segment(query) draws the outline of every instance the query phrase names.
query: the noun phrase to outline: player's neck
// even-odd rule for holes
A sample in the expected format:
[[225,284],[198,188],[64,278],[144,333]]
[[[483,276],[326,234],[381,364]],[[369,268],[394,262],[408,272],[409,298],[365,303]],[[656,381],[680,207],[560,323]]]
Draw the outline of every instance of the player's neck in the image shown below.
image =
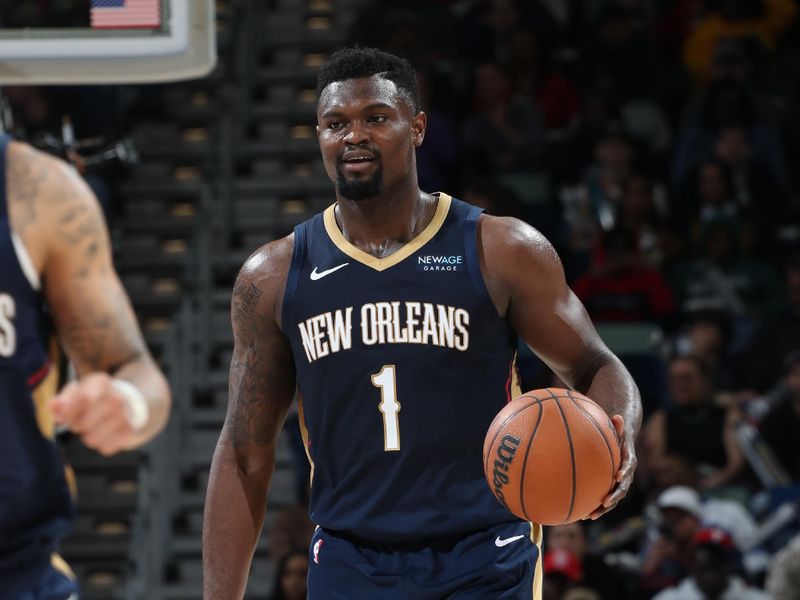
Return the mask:
[[352,244],[370,254],[379,258],[388,256],[416,237],[430,222],[436,209],[437,199],[414,186],[413,190],[398,194],[384,193],[373,198],[356,201],[338,198],[335,213],[337,224],[345,238]]

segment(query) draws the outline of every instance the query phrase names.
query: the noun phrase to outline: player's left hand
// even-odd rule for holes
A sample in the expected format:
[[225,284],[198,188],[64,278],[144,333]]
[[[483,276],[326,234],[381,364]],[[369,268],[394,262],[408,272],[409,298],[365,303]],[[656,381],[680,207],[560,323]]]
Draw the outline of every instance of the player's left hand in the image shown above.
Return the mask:
[[603,501],[600,507],[591,513],[587,518],[594,520],[613,509],[626,495],[633,481],[635,471],[638,461],[636,456],[634,435],[626,433],[624,418],[618,414],[611,418],[619,437],[621,450],[621,463],[616,475],[616,484],[609,494]]
[[109,456],[133,446],[136,439],[136,432],[132,426],[123,396],[112,384],[112,377],[106,373],[92,373],[76,381],[69,382],[48,404],[57,424],[64,426],[77,435],[86,446],[94,449],[104,456]]

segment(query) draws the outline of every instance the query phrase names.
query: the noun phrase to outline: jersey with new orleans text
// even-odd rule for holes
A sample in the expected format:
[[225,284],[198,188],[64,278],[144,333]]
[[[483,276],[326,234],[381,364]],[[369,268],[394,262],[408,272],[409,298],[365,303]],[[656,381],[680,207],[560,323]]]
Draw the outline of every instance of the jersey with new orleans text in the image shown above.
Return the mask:
[[65,476],[65,468],[53,439],[53,424],[43,405],[57,386],[57,369],[50,356],[51,334],[48,315],[36,282],[37,277],[19,238],[11,231],[5,190],[7,177],[6,156],[9,138],[0,134],[0,581],[6,583],[37,565],[49,562],[57,543],[67,530],[73,514],[72,498]]
[[390,541],[458,534],[515,519],[492,495],[483,474],[482,449],[485,434],[496,413],[507,403],[515,383],[516,334],[498,314],[481,276],[477,247],[477,223],[481,210],[440,193],[433,220],[415,239],[384,260],[373,257],[348,242],[337,227],[333,206],[295,228],[293,256],[283,303],[282,327],[291,344],[299,382],[301,425],[312,466],[311,517],[320,526],[364,538]]

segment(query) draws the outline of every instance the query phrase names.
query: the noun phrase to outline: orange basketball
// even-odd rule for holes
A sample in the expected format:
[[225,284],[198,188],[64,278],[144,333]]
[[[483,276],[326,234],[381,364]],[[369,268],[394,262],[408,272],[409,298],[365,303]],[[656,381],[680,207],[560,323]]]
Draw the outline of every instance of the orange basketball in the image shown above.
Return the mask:
[[509,402],[496,416],[488,429],[483,450],[485,475],[490,488],[498,500],[511,512],[520,518],[544,525],[553,525],[573,522],[585,517],[598,508],[615,483],[615,476],[620,463],[620,447],[617,433],[608,415],[598,404],[580,393],[568,389],[550,388],[530,391]]

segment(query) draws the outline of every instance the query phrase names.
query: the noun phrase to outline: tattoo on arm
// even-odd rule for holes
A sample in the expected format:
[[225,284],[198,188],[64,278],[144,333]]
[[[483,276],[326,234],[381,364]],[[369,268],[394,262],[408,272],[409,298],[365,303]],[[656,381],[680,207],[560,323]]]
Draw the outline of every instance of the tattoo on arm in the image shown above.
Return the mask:
[[103,214],[94,195],[79,175],[64,163],[22,144],[13,143],[13,151],[8,153],[8,189],[9,206],[14,208],[14,228],[19,235],[39,250],[42,272],[43,290],[61,341],[80,374],[97,370],[112,372],[122,365],[149,356],[125,292],[115,273],[111,260],[110,244]]
[[102,260],[101,248],[111,248],[103,217],[97,206],[91,206],[81,195],[83,190],[75,190],[67,193],[59,206],[60,210],[57,220],[57,230],[60,241],[74,248],[82,248],[73,261],[74,265],[74,275],[81,279],[86,279],[95,268],[103,275],[111,271],[107,260]]
[[63,207],[58,219],[59,233],[66,242],[77,244],[88,240],[96,242],[97,238],[103,238],[104,228],[97,210],[92,210],[85,202],[76,197],[64,198]]
[[7,187],[9,204],[14,204],[18,209],[19,220],[15,223],[18,234],[22,235],[26,228],[35,222],[39,213],[37,209],[37,203],[42,194],[40,192],[48,175],[48,171],[42,160],[33,158],[35,156],[26,151],[22,156],[15,156],[9,153],[9,159],[7,165]]
[[[69,306],[65,304],[59,312],[57,323],[59,333],[65,348],[81,371],[89,371],[102,370],[111,372],[140,356],[144,357],[147,353],[136,327],[136,323],[130,315],[125,294],[121,289],[106,291],[105,301],[98,304],[89,289],[84,289],[78,299],[73,299]],[[87,311],[86,307],[94,307]]]
[[243,326],[239,333],[244,334],[250,333],[250,328],[244,325],[252,325],[257,318],[256,309],[260,298],[262,294],[262,290],[253,283],[241,281],[236,284],[233,291],[232,313],[234,323],[241,323]]
[[230,390],[231,406],[230,423],[232,444],[236,448],[244,447],[252,443],[258,446],[267,446],[274,441],[276,414],[265,406],[266,398],[264,393],[267,383],[267,367],[258,359],[259,351],[252,343],[245,353],[244,361],[234,360],[231,367],[231,379]]
[[48,253],[59,255],[66,251],[70,254],[68,267],[74,276],[85,279],[94,268],[110,272],[108,261],[96,260],[102,256],[101,250],[110,246],[103,215],[93,194],[84,181],[71,168],[51,157],[23,146],[8,155],[8,188],[9,206],[13,205],[15,214],[15,231],[25,240],[29,226],[37,225],[34,230],[47,240]]
[[274,442],[283,408],[274,399],[282,397],[286,376],[281,370],[281,340],[277,338],[277,328],[263,312],[266,307],[258,305],[264,290],[245,277],[241,277],[233,289],[232,310],[232,320],[235,333],[236,345],[230,371],[229,386],[230,405],[227,425],[230,429],[232,443],[235,448],[241,448],[249,445],[266,446]]

